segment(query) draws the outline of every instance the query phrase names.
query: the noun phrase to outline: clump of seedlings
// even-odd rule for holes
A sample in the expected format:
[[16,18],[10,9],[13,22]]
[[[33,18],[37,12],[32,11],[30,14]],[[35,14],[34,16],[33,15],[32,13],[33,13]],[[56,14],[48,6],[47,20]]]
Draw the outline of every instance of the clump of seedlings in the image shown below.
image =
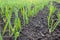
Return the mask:
[[57,26],[60,22],[60,12],[57,13],[59,14],[55,15],[57,16],[57,20],[55,22],[54,18],[55,16],[54,16],[56,9],[57,8],[53,5],[52,1],[49,7],[49,9],[50,13],[49,11],[48,22],[48,28],[50,33],[51,33],[55,30]]
[[51,18],[54,16],[52,16],[54,13],[56,9],[53,5],[51,1],[50,7],[49,5],[49,9],[50,13],[49,11],[48,22],[48,26],[49,32],[52,32],[53,24],[54,20]]

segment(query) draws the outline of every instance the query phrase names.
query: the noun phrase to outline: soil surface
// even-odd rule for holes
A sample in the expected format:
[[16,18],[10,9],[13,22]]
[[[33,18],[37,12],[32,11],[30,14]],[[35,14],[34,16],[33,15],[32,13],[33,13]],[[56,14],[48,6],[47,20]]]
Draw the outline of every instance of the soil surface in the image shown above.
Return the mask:
[[[48,7],[45,7],[45,8],[39,11],[36,16],[35,16],[31,18],[30,19],[29,24],[25,26],[23,26],[22,32],[19,33],[21,33],[20,36],[20,38],[19,36],[17,40],[60,40],[60,25],[58,25],[58,26],[53,33],[50,34],[48,30],[47,19],[48,13],[49,15],[49,11]],[[60,10],[60,4],[55,2],[54,1],[54,5],[58,8],[57,9],[55,13],[57,13],[58,10]],[[10,37],[5,38],[4,36],[4,40],[15,40]],[[22,22],[22,24],[23,24],[23,23]]]
[[[37,15],[30,19],[30,20],[28,25],[23,27],[23,31],[21,32],[21,36],[17,39],[20,40],[60,40],[60,25],[58,25],[58,26],[54,32],[50,34],[48,30],[47,19],[48,13],[49,15],[49,11],[48,7],[43,8],[45,9],[39,11]],[[52,3],[56,6],[57,9],[55,13],[57,13],[58,10],[60,10],[60,4],[55,2]]]

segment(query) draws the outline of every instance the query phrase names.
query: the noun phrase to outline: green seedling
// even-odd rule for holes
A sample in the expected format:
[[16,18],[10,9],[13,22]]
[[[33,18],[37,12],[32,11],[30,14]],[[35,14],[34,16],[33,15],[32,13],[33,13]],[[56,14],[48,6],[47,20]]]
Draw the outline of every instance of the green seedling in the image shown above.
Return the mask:
[[52,32],[56,29],[57,26],[60,22],[60,12],[58,12],[57,17],[58,18],[57,21],[56,21],[51,29],[51,33]]
[[[1,30],[0,30],[0,40],[2,40]],[[1,27],[1,26],[0,26]],[[1,28],[0,28],[1,29]]]
[[5,14],[6,19],[7,23],[6,21],[6,26],[4,27],[3,34],[3,36],[5,32],[8,25],[9,25],[9,32],[11,27],[12,27],[10,20],[11,20],[12,13],[11,9],[10,11],[8,7],[6,7]]
[[52,15],[53,15],[56,9],[52,4],[52,2],[49,7],[49,11],[50,11],[48,18],[48,28],[50,28],[50,24],[51,20],[50,20]]
[[[50,11],[48,18],[48,28],[50,33],[53,27],[52,25],[53,25],[53,21],[51,18],[54,13],[56,9],[53,5],[52,2],[49,7],[49,11]],[[52,20],[52,24],[51,24],[51,20]]]
[[19,37],[19,32],[16,32],[14,38],[15,36],[15,40],[17,40],[18,35]]
[[21,10],[21,12],[23,17],[24,23],[24,24],[28,24],[28,20],[29,22],[28,18],[29,20],[27,13],[23,7]]
[[0,36],[0,40],[3,40],[1,34]]
[[59,23],[60,19],[59,16],[60,18],[60,14],[58,13],[57,17],[58,15],[58,19],[55,23],[53,18],[54,16],[53,15],[56,9],[56,8],[57,7],[53,6],[52,2],[51,5],[49,7],[50,12],[48,18],[48,28],[50,33],[54,31]]

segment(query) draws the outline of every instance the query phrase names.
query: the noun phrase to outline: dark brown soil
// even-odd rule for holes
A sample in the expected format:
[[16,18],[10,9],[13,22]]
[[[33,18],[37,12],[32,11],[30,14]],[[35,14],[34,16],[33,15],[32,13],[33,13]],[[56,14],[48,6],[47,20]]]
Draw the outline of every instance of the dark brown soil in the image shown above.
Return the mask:
[[[54,32],[50,34],[48,30],[47,19],[48,13],[49,15],[49,11],[48,7],[43,8],[45,9],[39,11],[37,15],[31,18],[30,19],[29,24],[25,26],[23,26],[22,32],[19,33],[21,33],[20,36],[20,38],[19,36],[17,40],[60,40],[60,25],[58,25],[58,26]],[[55,2],[54,1],[54,5],[58,8],[57,9],[55,13],[57,13],[58,10],[60,10],[60,4]],[[15,40],[11,37],[4,37],[4,40]],[[22,24],[23,24],[23,23],[22,22]]]

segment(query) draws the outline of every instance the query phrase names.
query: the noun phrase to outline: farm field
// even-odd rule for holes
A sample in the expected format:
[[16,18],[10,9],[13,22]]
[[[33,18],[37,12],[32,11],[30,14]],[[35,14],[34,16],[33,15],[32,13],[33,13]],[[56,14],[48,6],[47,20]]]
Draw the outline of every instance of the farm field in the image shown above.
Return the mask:
[[0,0],[0,40],[60,40],[60,0]]

